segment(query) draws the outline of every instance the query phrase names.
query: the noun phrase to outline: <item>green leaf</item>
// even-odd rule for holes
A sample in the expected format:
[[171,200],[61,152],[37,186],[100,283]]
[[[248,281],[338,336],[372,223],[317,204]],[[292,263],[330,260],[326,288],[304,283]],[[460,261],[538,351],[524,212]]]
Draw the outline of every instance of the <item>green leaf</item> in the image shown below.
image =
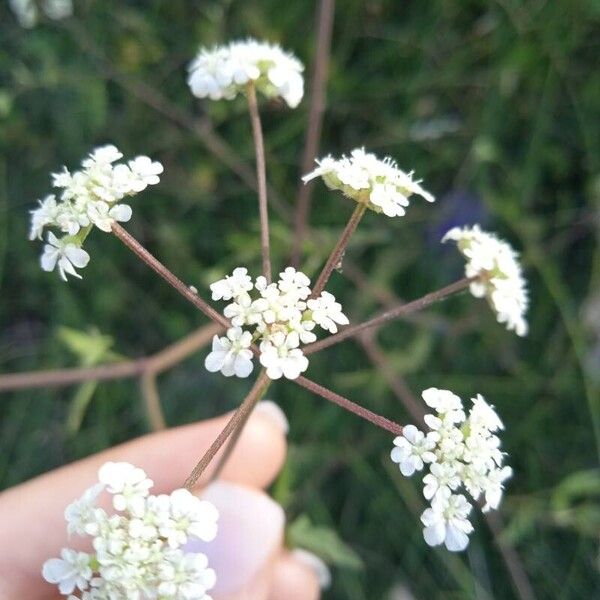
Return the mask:
[[113,344],[112,337],[101,334],[97,329],[93,328],[86,332],[66,327],[61,327],[58,332],[58,336],[62,343],[73,353],[79,358],[82,366],[91,366],[99,364],[103,360],[105,360],[110,349]]
[[[79,358],[80,365],[84,367],[92,367],[107,362],[113,361],[119,357],[110,350],[113,343],[113,338],[102,334],[94,327],[87,332],[65,327],[61,327],[58,332],[58,337],[67,348]],[[70,403],[66,423],[66,430],[71,436],[79,431],[89,405],[98,386],[97,380],[83,382],[75,392]]]
[[342,541],[335,531],[327,527],[313,525],[307,515],[300,515],[295,521],[288,526],[287,535],[288,545],[292,548],[296,547],[308,550],[316,555],[329,565],[347,569],[358,570],[363,568],[363,561],[351,548]]
[[552,506],[555,511],[567,510],[576,504],[580,504],[587,501],[600,499],[600,471],[595,469],[576,472],[563,479],[555,489],[552,496]]
[[98,380],[84,382],[78,387],[70,402],[66,423],[66,430],[71,435],[76,434],[79,430],[88,407],[98,386]]

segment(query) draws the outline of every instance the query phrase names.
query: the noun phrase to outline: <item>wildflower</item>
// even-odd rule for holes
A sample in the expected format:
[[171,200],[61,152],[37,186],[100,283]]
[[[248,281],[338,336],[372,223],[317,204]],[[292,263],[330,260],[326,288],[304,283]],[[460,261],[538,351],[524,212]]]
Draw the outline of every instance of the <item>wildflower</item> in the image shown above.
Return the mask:
[[68,524],[67,529],[68,533],[80,535],[88,534],[92,535],[97,533],[97,523],[103,521],[106,513],[95,505],[99,496],[104,490],[104,484],[98,483],[85,491],[82,497],[69,504],[65,510],[65,518]]
[[345,325],[349,324],[349,320],[342,312],[342,307],[340,303],[336,302],[335,297],[328,292],[323,291],[318,298],[308,300],[307,306],[311,313],[311,319],[323,328],[333,334],[337,333],[338,329],[337,324]]
[[238,267],[228,276],[211,284],[212,299],[229,301],[222,314],[231,321],[232,326],[225,337],[214,336],[212,352],[205,359],[205,367],[212,372],[220,371],[227,376],[247,377],[253,370],[251,345],[254,341],[259,345],[260,363],[266,368],[268,376],[272,379],[286,378],[295,379],[308,368],[308,361],[300,346],[317,340],[313,331],[316,325],[335,334],[338,324],[347,324],[348,320],[334,296],[324,290],[319,297],[311,299],[310,279],[302,272],[290,267],[281,272],[277,282],[268,283],[264,276],[260,276],[253,282],[246,268]]
[[216,576],[214,570],[208,568],[208,558],[203,554],[195,554],[189,553],[185,554],[180,550],[174,550],[165,556],[165,560],[160,566],[160,582],[157,589],[158,597],[165,600],[191,600],[195,599],[204,600],[210,600],[209,596],[204,593],[216,584]]
[[58,584],[59,592],[65,595],[71,594],[77,589],[81,591],[88,589],[93,572],[90,566],[90,555],[70,549],[64,548],[61,552],[61,558],[56,558],[48,560],[43,567],[43,576],[48,582]]
[[107,462],[100,469],[98,475],[99,481],[106,486],[106,490],[113,495],[113,507],[119,511],[123,511],[137,504],[149,494],[149,490],[153,485],[153,481],[147,478],[143,470],[125,462]]
[[290,108],[295,108],[302,99],[304,82],[302,77],[303,65],[295,56],[282,50],[279,46],[250,39],[243,41],[236,41],[224,46],[216,46],[212,48],[202,48],[189,66],[188,85],[195,96],[214,100],[235,98],[239,93],[244,93],[246,84],[253,82],[257,90],[268,98],[279,97],[283,98]]
[[65,235],[60,241],[52,232],[48,234],[49,244],[45,246],[42,258],[42,269],[52,271],[58,262],[60,276],[66,280],[66,274],[78,276],[73,267],[86,266],[90,256],[81,249],[83,241],[93,226],[109,233],[114,222],[128,222],[132,215],[132,208],[121,200],[136,194],[149,186],[159,182],[159,175],[163,170],[162,164],[140,155],[126,164],[113,164],[124,156],[114,145],[107,145],[96,149],[82,161],[82,169],[71,173],[66,168],[52,175],[53,186],[63,190],[58,196],[54,194],[46,196],[31,213],[30,240],[41,239],[44,231],[48,227],[54,228]]
[[48,232],[47,241],[43,249],[43,253],[40,258],[41,268],[45,271],[52,272],[57,265],[60,276],[64,281],[67,281],[67,274],[81,279],[81,276],[76,272],[75,267],[80,268],[84,268],[88,263],[90,258],[88,253],[77,245],[67,237],[59,240],[52,232]]
[[161,535],[165,537],[171,547],[177,547],[185,544],[190,536],[206,542],[212,541],[217,533],[217,526],[218,512],[212,503],[204,501],[200,501],[186,489],[178,489],[171,494],[169,500],[170,509],[169,518],[160,528]]
[[425,498],[429,500],[437,494],[456,489],[460,485],[461,481],[455,465],[446,463],[438,463],[431,461],[430,471],[423,479],[424,487],[423,494]]
[[428,414],[423,418],[431,430],[425,434],[412,425],[404,426],[403,435],[395,439],[391,457],[399,466],[402,473],[408,477],[428,465],[428,471],[423,478],[423,496],[432,503],[421,517],[423,523],[425,540],[430,546],[445,543],[449,550],[458,551],[466,547],[472,527],[468,520],[471,505],[462,494],[454,493],[462,486],[476,502],[483,495],[485,503],[481,510],[497,509],[501,500],[505,482],[512,474],[512,468],[503,465],[505,455],[500,449],[500,441],[495,433],[504,427],[494,408],[479,393],[472,401],[472,406],[467,416],[461,398],[447,390],[430,388],[421,393],[425,403],[434,410],[436,414]]
[[230,300],[238,297],[253,289],[253,285],[251,277],[247,275],[247,268],[238,267],[234,269],[232,275],[218,281],[210,285],[213,300]]
[[317,177],[321,177],[328,188],[341,191],[348,197],[376,212],[392,217],[403,216],[409,204],[409,197],[413,194],[419,195],[429,202],[434,202],[434,197],[422,188],[419,181],[412,180],[412,173],[403,172],[389,156],[382,160],[362,149],[356,149],[351,152],[350,157],[342,156],[341,160],[329,156],[317,161],[318,167],[302,178],[305,183]]
[[221,371],[224,376],[229,377],[233,375],[244,378],[248,376],[253,370],[252,355],[250,348],[252,341],[252,335],[248,332],[243,330],[239,327],[232,327],[227,332],[227,337],[214,336],[211,353],[205,358],[205,366],[208,371],[213,372]]
[[488,475],[487,481],[484,486],[485,492],[485,504],[482,508],[482,512],[487,512],[491,509],[497,509],[501,501],[504,487],[504,482],[511,477],[513,472],[511,467],[507,466],[500,469],[493,469]]
[[395,438],[394,443],[395,446],[391,453],[391,457],[394,462],[398,463],[402,474],[410,477],[415,471],[419,471],[423,469],[425,462],[433,462],[437,459],[432,451],[435,447],[436,443],[431,436],[426,436],[413,425],[408,425],[403,428],[402,435]]
[[[99,470],[99,482],[85,492],[82,497],[71,504],[66,511],[69,532],[92,537],[92,553],[78,552],[69,548],[62,549],[60,558],[51,558],[43,564],[42,573],[45,580],[58,586],[59,592],[73,600],[98,600],[108,598],[151,598],[195,600],[211,600],[207,593],[215,585],[216,577],[204,554],[187,551],[184,544],[193,539],[211,541],[216,536],[218,512],[210,502],[200,500],[184,489],[175,490],[170,496],[164,495],[155,496],[148,493],[152,483],[143,470],[126,463],[106,463]],[[117,514],[109,515],[95,504],[103,491],[111,494]]]
[[295,338],[289,334],[282,343],[275,345],[268,341],[262,342],[260,348],[261,352],[260,359],[261,365],[265,366],[267,376],[272,379],[279,379],[283,376],[289,379],[297,379],[308,367],[308,360],[304,355],[300,349],[295,346]]
[[525,316],[528,306],[528,297],[525,280],[516,253],[510,245],[493,234],[481,230],[477,224],[472,227],[454,228],[447,232],[441,242],[449,240],[455,241],[459,250],[466,258],[465,276],[476,279],[470,284],[470,292],[477,298],[485,297],[496,314],[498,322],[505,323],[508,330],[514,330],[517,335],[526,336],[528,328]]
[[468,518],[472,507],[463,494],[437,494],[434,499],[430,508],[426,509],[421,516],[421,520],[424,526],[423,534],[427,545],[434,546],[444,544],[449,551],[462,551],[467,547],[469,540],[468,535],[473,531],[473,527]]

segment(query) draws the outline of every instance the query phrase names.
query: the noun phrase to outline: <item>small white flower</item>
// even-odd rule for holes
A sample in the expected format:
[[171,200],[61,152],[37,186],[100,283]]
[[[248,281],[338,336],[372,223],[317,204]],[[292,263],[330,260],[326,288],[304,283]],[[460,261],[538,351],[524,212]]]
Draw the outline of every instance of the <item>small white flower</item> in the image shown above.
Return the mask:
[[266,373],[268,377],[275,380],[284,377],[292,380],[298,378],[308,367],[308,360],[297,346],[298,340],[291,335],[287,335],[284,343],[277,346],[269,341],[263,341],[260,346],[260,362],[266,369]]
[[137,192],[141,192],[149,185],[154,185],[158,184],[160,180],[159,175],[163,173],[164,169],[162,164],[156,161],[152,161],[148,156],[139,156],[127,163],[137,180],[133,182],[133,189]]
[[206,593],[216,584],[216,575],[213,569],[208,568],[208,558],[202,553],[184,553],[179,550],[173,550],[166,555],[160,566],[159,577],[160,582],[157,589],[158,597],[162,600],[212,600]]
[[402,436],[399,436],[394,439],[394,447],[391,452],[391,459],[398,464],[403,475],[410,477],[415,471],[419,471],[423,469],[425,462],[429,463],[436,460],[435,454],[432,451],[436,444],[434,439],[429,434],[427,436],[413,425],[406,425],[402,431]]
[[423,478],[424,488],[423,493],[425,498],[429,500],[439,493],[445,493],[448,491],[457,489],[461,482],[461,479],[458,474],[455,465],[446,463],[434,463],[430,465],[430,472]]
[[487,481],[485,485],[485,504],[482,508],[482,512],[487,512],[491,509],[497,509],[501,501],[504,487],[504,482],[512,476],[513,472],[510,466],[506,466],[500,469],[495,469],[490,472],[487,477]]
[[295,108],[302,98],[304,81],[302,76],[303,66],[295,56],[282,50],[279,46],[248,39],[249,40],[233,42],[225,46],[217,46],[210,49],[202,48],[189,67],[188,85],[195,96],[214,100],[235,98],[239,93],[243,93],[248,82],[252,81],[260,93],[264,94],[267,98],[282,97],[291,108]]
[[432,408],[440,415],[450,414],[453,418],[457,418],[457,422],[465,419],[462,401],[460,397],[448,390],[443,390],[431,387],[422,392],[422,397],[426,404]]
[[59,592],[64,595],[72,594],[77,588],[82,591],[88,589],[93,572],[90,566],[90,555],[67,548],[63,548],[61,552],[61,558],[55,558],[47,560],[43,565],[42,574],[45,580],[54,584],[58,584]]
[[467,547],[469,540],[468,536],[473,530],[472,523],[467,519],[472,507],[464,495],[444,494],[437,494],[432,502],[432,506],[424,511],[421,517],[424,528],[423,533],[426,543],[431,546],[436,546],[444,543],[449,551],[462,551]]
[[39,207],[36,209],[30,211],[31,215],[31,224],[29,238],[31,240],[38,239],[42,240],[42,234],[45,227],[54,222],[57,216],[57,208],[56,197],[53,195],[48,195],[42,200],[38,201]]
[[345,325],[349,324],[349,320],[343,312],[341,304],[336,301],[334,296],[324,290],[318,298],[307,300],[307,308],[312,311],[311,318],[314,322],[326,330],[333,334],[337,333],[338,329],[337,325]]
[[114,221],[126,222],[130,220],[132,213],[131,206],[124,204],[118,204],[111,207],[109,204],[103,201],[90,202],[87,209],[87,214],[91,223],[103,231],[110,232]]
[[449,240],[455,241],[459,250],[466,258],[465,276],[478,278],[470,284],[470,291],[476,298],[485,297],[496,314],[498,322],[505,323],[508,330],[514,330],[517,335],[526,336],[528,327],[525,318],[528,306],[528,293],[517,254],[510,245],[493,234],[481,230],[477,224],[472,227],[454,228],[447,232],[441,242]]
[[86,169],[97,165],[110,165],[123,157],[123,155],[114,144],[108,144],[104,146],[98,147],[91,152],[88,158],[81,162]]
[[284,294],[291,296],[292,301],[305,300],[311,294],[310,285],[310,279],[303,273],[291,267],[287,267],[284,271],[280,273],[280,279],[277,285],[280,291]]
[[81,279],[81,276],[76,272],[75,267],[80,268],[84,268],[88,263],[90,258],[88,253],[81,248],[72,243],[68,237],[60,240],[50,231],[47,237],[47,243],[44,247],[42,256],[40,258],[41,268],[45,271],[52,272],[57,265],[60,276],[64,281],[67,281],[67,274]]
[[232,327],[227,332],[226,338],[215,335],[213,339],[212,350],[207,356],[205,360],[205,366],[208,371],[213,372],[220,371],[224,376],[229,377],[234,375],[241,378],[248,377],[253,370],[252,351],[249,349],[252,343],[252,336],[249,331],[244,331],[239,327]]
[[81,498],[77,499],[67,506],[65,510],[65,518],[68,524],[67,529],[69,534],[85,535],[86,534],[93,535],[97,533],[98,525],[106,518],[106,513],[101,509],[96,506],[97,499],[104,489],[104,484],[97,483],[86,490]]
[[340,159],[335,159],[329,156],[317,161],[318,167],[313,171],[302,178],[305,183],[317,177],[321,177],[326,185],[331,189],[342,191],[348,197],[360,203],[364,203],[370,210],[392,217],[403,216],[409,203],[409,197],[413,194],[419,195],[429,202],[434,202],[434,197],[422,188],[419,182],[412,179],[412,173],[407,173],[398,168],[397,164],[389,157],[381,160],[371,153],[367,153],[364,149],[354,149],[349,157],[344,156]]
[[494,407],[487,403],[481,394],[479,394],[472,400],[473,406],[470,412],[469,419],[471,427],[479,429],[483,428],[484,429],[493,432],[504,429],[504,426]]
[[170,511],[169,518],[159,529],[161,535],[166,538],[169,545],[173,548],[179,547],[187,542],[190,536],[206,542],[212,541],[217,533],[218,512],[212,503],[201,500],[185,489],[178,489],[171,494],[169,499]]
[[226,277],[210,285],[213,300],[224,300],[228,301],[253,289],[254,286],[246,268],[238,267],[233,270],[232,275]]
[[114,494],[113,499],[113,505],[115,509],[119,511],[130,510],[140,510],[144,504],[144,500],[148,495],[153,483],[142,469],[125,462],[107,462],[100,469],[98,475],[99,480],[106,488],[109,493]]

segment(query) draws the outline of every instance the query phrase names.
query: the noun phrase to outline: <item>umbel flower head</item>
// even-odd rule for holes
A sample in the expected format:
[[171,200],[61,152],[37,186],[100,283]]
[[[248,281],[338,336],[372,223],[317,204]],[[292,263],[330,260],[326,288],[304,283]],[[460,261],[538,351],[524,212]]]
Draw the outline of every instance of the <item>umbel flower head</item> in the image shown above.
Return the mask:
[[[45,580],[58,586],[58,591],[70,600],[139,600],[143,598],[155,598],[163,600],[210,600],[208,592],[216,582],[215,572],[209,568],[207,558],[203,553],[188,552],[185,546],[189,540],[199,539],[208,543],[216,537],[218,513],[213,505],[194,496],[186,489],[177,489],[169,495],[151,495],[149,491],[153,484],[143,470],[128,463],[108,462],[100,468],[98,482],[65,509],[68,533],[91,538],[90,552],[85,552],[63,547],[59,558],[52,558],[44,563],[42,573]],[[116,512],[112,515],[96,505],[99,497],[104,491],[112,496],[112,506]]]
[[470,285],[470,292],[477,298],[485,297],[496,314],[498,322],[505,323],[508,330],[514,330],[517,335],[526,336],[528,329],[525,313],[528,307],[528,296],[525,282],[517,254],[510,245],[493,234],[481,230],[477,224],[471,227],[454,228],[447,232],[441,242],[449,240],[455,241],[459,250],[467,260],[465,270],[466,276],[476,278]]
[[247,377],[253,369],[251,344],[259,342],[260,362],[266,369],[267,376],[273,379],[282,378],[295,379],[308,368],[308,360],[300,348],[301,344],[310,343],[317,339],[313,331],[316,325],[332,333],[338,332],[338,325],[348,324],[348,320],[334,296],[324,290],[317,298],[311,298],[310,280],[305,274],[290,267],[281,272],[278,283],[268,284],[265,278],[260,276],[253,282],[246,269],[238,266],[231,275],[210,285],[213,300],[231,301],[223,311],[224,316],[231,320],[232,326],[225,337],[214,336],[212,350],[204,361],[207,370],[229,376]]
[[422,393],[422,397],[435,414],[427,414],[424,419],[431,431],[424,433],[412,425],[404,427],[402,434],[395,439],[391,457],[406,477],[427,467],[429,472],[423,478],[423,496],[432,503],[421,516],[425,541],[431,546],[443,544],[451,551],[460,551],[466,549],[473,527],[468,519],[473,506],[459,490],[463,487],[475,501],[484,499],[483,512],[498,508],[502,497],[504,481],[512,475],[512,468],[503,465],[505,455],[500,449],[500,440],[495,433],[505,427],[494,409],[480,394],[472,400],[473,405],[466,416],[461,398],[447,390],[429,388]]
[[381,160],[371,153],[367,153],[364,149],[353,149],[349,157],[343,156],[339,160],[329,156],[316,161],[319,167],[302,178],[305,183],[317,177],[321,177],[328,188],[341,191],[348,197],[376,212],[392,217],[403,216],[409,204],[409,197],[413,194],[419,195],[429,202],[434,202],[434,197],[422,188],[419,181],[412,180],[412,172],[407,173],[399,169],[395,161],[388,157]]
[[235,98],[239,93],[243,93],[248,83],[253,82],[257,90],[268,98],[279,97],[283,98],[290,108],[295,108],[300,102],[304,93],[303,64],[292,54],[284,51],[277,45],[248,39],[244,41],[235,41],[227,45],[210,48],[201,48],[198,54],[189,67],[188,85],[195,96],[215,100]]
[[68,274],[81,279],[75,268],[85,267],[90,259],[88,253],[81,249],[83,241],[93,226],[110,233],[113,221],[127,222],[133,213],[129,205],[121,202],[124,198],[133,196],[142,191],[149,185],[156,185],[163,170],[161,163],[153,161],[146,156],[139,156],[125,164],[113,164],[124,156],[114,145],[97,148],[82,162],[82,169],[71,173],[65,167],[62,172],[52,174],[54,187],[63,189],[59,195],[52,194],[39,201],[39,207],[31,212],[30,240],[41,239],[46,228],[51,227],[65,235],[60,239],[49,231],[41,260],[41,268],[46,271],[53,271],[57,265],[61,279],[66,280]]

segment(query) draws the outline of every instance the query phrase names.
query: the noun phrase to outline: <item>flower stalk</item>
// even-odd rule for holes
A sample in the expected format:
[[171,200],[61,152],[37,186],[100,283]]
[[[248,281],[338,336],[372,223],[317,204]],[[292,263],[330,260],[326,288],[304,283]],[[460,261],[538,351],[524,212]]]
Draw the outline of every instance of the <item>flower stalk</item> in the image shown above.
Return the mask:
[[184,483],[184,487],[189,490],[192,490],[207,467],[229,437],[239,428],[243,427],[248,417],[265,392],[270,382],[265,372],[262,371],[251,390],[223,429],[197,464]]
[[343,329],[338,333],[316,342],[307,345],[304,349],[305,354],[310,354],[324,349],[337,344],[344,340],[357,335],[367,329],[379,326],[408,314],[419,311],[434,303],[444,299],[467,288],[472,281],[472,278],[465,277],[449,285],[428,294],[418,299],[383,312],[376,316],[360,324],[348,326]]
[[230,322],[207,303],[194,291],[177,277],[132,236],[123,228],[118,223],[112,222],[112,233],[145,263],[184,297],[193,304],[207,316],[217,323],[225,327],[230,327]]
[[324,289],[334,269],[338,267],[343,257],[346,248],[352,235],[356,229],[365,212],[367,207],[365,204],[359,203],[353,212],[337,243],[330,255],[317,280],[313,289],[312,297],[318,296]]
[[264,141],[254,82],[250,81],[247,86],[247,97],[255,149],[259,207],[261,248],[263,274],[270,284],[272,277],[270,255],[270,241],[266,174]]
[[387,431],[396,435],[402,434],[403,427],[397,423],[388,419],[369,410],[330,390],[300,375],[295,381],[299,385],[310,391],[358,416]]

